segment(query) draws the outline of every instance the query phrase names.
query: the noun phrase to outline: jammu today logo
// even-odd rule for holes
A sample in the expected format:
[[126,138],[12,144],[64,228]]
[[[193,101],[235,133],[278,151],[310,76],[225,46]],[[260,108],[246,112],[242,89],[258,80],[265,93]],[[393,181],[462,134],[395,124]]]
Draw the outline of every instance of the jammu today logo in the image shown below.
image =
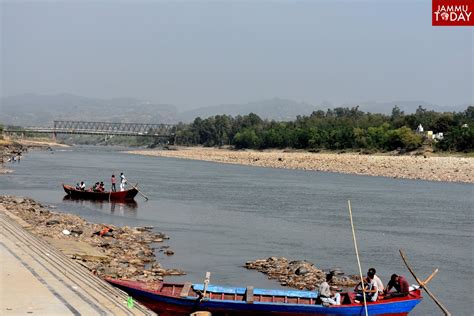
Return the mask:
[[458,22],[462,21],[466,22],[470,22],[472,12],[469,8],[469,5],[438,5],[437,11],[434,11],[436,21],[442,20],[443,21]]

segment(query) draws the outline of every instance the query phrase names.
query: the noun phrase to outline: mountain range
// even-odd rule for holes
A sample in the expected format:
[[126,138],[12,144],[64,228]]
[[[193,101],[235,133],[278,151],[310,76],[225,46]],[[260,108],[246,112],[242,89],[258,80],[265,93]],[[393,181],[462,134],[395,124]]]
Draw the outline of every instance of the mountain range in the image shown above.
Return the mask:
[[[318,105],[312,105],[308,103],[285,99],[275,98],[242,104],[227,104],[203,107],[185,111],[180,111],[177,106],[169,104],[158,104],[148,101],[131,98],[120,98],[104,99],[84,97],[71,94],[46,95],[30,94],[23,94],[14,96],[2,97],[0,101],[0,123],[7,125],[32,126],[51,126],[53,120],[70,120],[93,121],[156,123],[164,123],[191,122],[197,117],[205,118],[210,116],[226,114],[234,116],[255,113],[264,119],[282,121],[294,120],[298,115],[309,115],[316,110],[325,110],[336,107],[329,103]],[[451,107],[437,105],[422,101],[377,102],[372,101],[355,104],[345,104],[340,106],[351,107],[358,105],[360,110],[367,112],[390,114],[392,109],[396,105],[406,113],[413,113],[420,105],[427,109],[441,112],[464,111],[468,105],[450,106]]]

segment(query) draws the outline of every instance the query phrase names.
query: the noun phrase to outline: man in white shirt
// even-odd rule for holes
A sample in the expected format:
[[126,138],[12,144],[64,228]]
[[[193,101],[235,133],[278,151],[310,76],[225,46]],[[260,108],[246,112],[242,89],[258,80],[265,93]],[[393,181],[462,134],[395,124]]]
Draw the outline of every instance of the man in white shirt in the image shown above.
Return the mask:
[[362,291],[361,287],[362,283],[362,282],[357,285],[354,290],[355,292],[360,291],[361,293],[357,295],[355,301],[356,303],[360,303],[363,299],[363,294],[364,292],[366,296],[366,300],[369,302],[374,302],[377,300],[378,296],[378,292],[379,292],[375,281],[374,280],[374,273],[373,273],[369,271],[367,274],[367,278],[364,278],[364,284],[365,290]]
[[378,290],[379,294],[383,294],[384,290],[384,286],[380,278],[376,275],[376,271],[375,268],[370,268],[368,271],[368,273],[373,273],[374,275],[374,280]]
[[340,305],[340,301],[341,299],[340,294],[333,291],[329,285],[329,282],[331,282],[333,276],[334,275],[330,273],[326,275],[326,281],[322,283],[319,287],[319,297],[323,303],[326,303],[332,305]]
[[125,185],[127,182],[127,181],[123,173],[121,173],[120,176],[120,190],[123,191],[125,190]]

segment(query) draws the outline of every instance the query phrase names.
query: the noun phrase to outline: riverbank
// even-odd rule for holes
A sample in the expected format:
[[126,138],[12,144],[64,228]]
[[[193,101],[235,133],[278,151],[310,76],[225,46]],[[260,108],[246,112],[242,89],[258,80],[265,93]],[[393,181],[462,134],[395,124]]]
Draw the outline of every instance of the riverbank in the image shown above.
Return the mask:
[[70,259],[54,247],[28,231],[31,225],[11,213],[0,204],[0,298],[0,310],[2,315],[22,315],[26,314],[47,315],[157,315],[137,302],[131,305],[127,304],[128,300],[128,295],[94,275],[76,261]]
[[59,249],[66,255],[87,268],[96,275],[103,277],[121,278],[144,281],[153,281],[162,280],[163,276],[178,275],[184,275],[184,271],[163,268],[156,260],[154,252],[156,248],[162,251],[170,251],[166,245],[157,246],[169,238],[164,233],[154,233],[151,227],[122,227],[106,224],[94,224],[86,221],[78,216],[69,214],[52,211],[32,199],[8,196],[0,196],[0,204],[9,212],[29,224],[29,231]]
[[[17,139],[13,139],[9,137],[5,137],[4,139],[0,139],[0,155],[1,159],[0,170],[0,174],[6,174],[14,171],[7,167],[7,163],[19,162],[27,151],[30,149],[51,149],[54,147],[70,147],[67,145],[61,144],[45,139],[23,139],[19,138]],[[12,159],[14,156],[15,160]]]
[[240,151],[224,149],[197,147],[179,147],[174,150],[137,150],[129,151],[127,153],[143,155],[209,161],[214,162],[276,168],[296,169],[351,174],[397,178],[414,179],[437,181],[474,183],[474,158],[460,157],[416,156],[364,155],[352,153],[315,153],[298,151],[290,152],[279,150],[267,150],[263,151],[249,150]]

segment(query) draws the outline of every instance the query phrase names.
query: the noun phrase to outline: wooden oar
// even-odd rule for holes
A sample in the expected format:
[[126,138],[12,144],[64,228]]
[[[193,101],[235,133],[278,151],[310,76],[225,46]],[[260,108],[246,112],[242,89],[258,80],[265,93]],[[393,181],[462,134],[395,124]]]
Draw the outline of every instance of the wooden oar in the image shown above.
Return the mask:
[[431,281],[432,278],[438,273],[438,269],[435,269],[432,274],[425,279],[422,283],[423,283],[423,287],[424,286]]
[[409,265],[405,256],[402,250],[400,248],[399,250],[400,254],[404,263],[409,271],[413,276],[417,282],[425,291],[438,306],[443,312],[446,316],[451,316],[451,314],[447,309],[431,292],[426,286],[426,285],[434,276],[437,273],[438,269],[435,270],[425,281],[421,281],[415,274],[413,270]]
[[360,262],[357,244],[356,240],[354,224],[353,223],[351,205],[350,200],[348,200],[348,206],[349,210],[350,220],[352,231],[353,240],[357,259],[358,265],[361,281],[362,288],[362,292],[364,303],[365,311],[365,315],[368,316],[368,311],[366,298],[366,294],[363,276]]
[[128,184],[138,191],[139,194],[140,192],[140,196],[141,195],[147,200],[149,200],[149,198],[139,190],[137,186],[138,186],[138,183],[135,185],[132,184],[127,182]]

